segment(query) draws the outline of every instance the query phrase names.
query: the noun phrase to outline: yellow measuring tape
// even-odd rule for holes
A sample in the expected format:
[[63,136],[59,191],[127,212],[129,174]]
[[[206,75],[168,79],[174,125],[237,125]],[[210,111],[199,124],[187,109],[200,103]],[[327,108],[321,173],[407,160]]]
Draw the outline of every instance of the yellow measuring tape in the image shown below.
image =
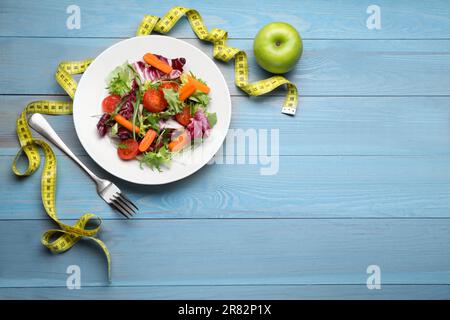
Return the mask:
[[278,87],[285,84],[287,85],[287,93],[282,109],[282,113],[290,115],[295,115],[298,102],[298,92],[296,86],[285,78],[281,76],[273,76],[269,78],[252,83],[248,82],[248,62],[246,53],[239,49],[227,46],[226,44],[227,38],[227,32],[221,29],[214,28],[209,31],[206,27],[201,16],[196,10],[180,6],[176,6],[171,9],[161,18],[149,15],[145,15],[138,28],[136,35],[138,36],[150,34],[153,30],[163,34],[169,32],[182,16],[186,16],[194,32],[199,39],[213,43],[213,54],[216,59],[226,62],[235,57],[235,85],[250,96],[257,96],[265,94],[272,91]]
[[[57,168],[56,157],[50,146],[44,141],[38,139],[34,139],[27,122],[27,115],[33,113],[40,113],[52,115],[65,115],[72,114],[72,102],[41,100],[43,101],[35,101],[28,104],[17,120],[17,133],[21,148],[13,161],[12,168],[13,172],[19,176],[28,176],[32,174],[39,168],[40,162],[40,155],[38,150],[38,146],[42,149],[45,159],[43,170],[41,177],[41,195],[44,208],[47,213],[58,225],[60,229],[54,229],[46,231],[42,236],[41,242],[46,247],[55,253],[61,253],[66,251],[76,244],[83,237],[89,239],[97,243],[103,250],[106,256],[108,264],[108,279],[111,280],[110,265],[110,254],[105,244],[94,236],[100,231],[101,219],[93,214],[84,214],[73,226],[62,223],[58,218],[56,211],[55,195],[56,191],[56,178]],[[60,63],[55,76],[58,82],[68,94],[73,99],[77,84],[72,75],[84,72],[92,60],[85,60],[79,61],[64,62]],[[19,171],[17,162],[24,152],[28,160],[28,168],[24,171]],[[87,225],[90,220],[95,220],[95,227],[87,229]]]
[[[52,149],[45,141],[34,139],[27,122],[27,114],[40,113],[52,115],[67,115],[72,114],[72,102],[42,100],[29,103],[19,117],[17,121],[17,133],[21,148],[13,160],[12,169],[17,176],[28,176],[34,173],[40,166],[40,157],[38,146],[42,149],[45,159],[41,180],[41,195],[44,208],[51,219],[57,223],[60,229],[47,230],[42,236],[42,244],[55,253],[61,253],[70,249],[83,237],[96,242],[103,250],[107,259],[108,267],[108,279],[111,280],[111,259],[110,254],[106,246],[102,241],[95,237],[100,229],[101,219],[93,214],[84,214],[73,226],[62,223],[58,218],[56,211],[55,195],[56,191],[56,157]],[[137,36],[150,34],[153,30],[165,34],[173,27],[182,16],[186,15],[195,34],[202,40],[214,43],[214,58],[227,62],[235,57],[235,84],[242,90],[252,96],[258,96],[269,92],[286,83],[288,91],[281,112],[294,116],[298,102],[298,94],[296,86],[280,75],[252,83],[248,83],[248,64],[246,52],[226,45],[227,31],[215,28],[208,32],[199,13],[195,10],[177,6],[168,11],[162,18],[146,15],[141,22],[136,33]],[[82,61],[66,61],[59,64],[55,76],[56,80],[73,100],[78,83],[71,75],[83,73],[93,60],[84,60]],[[24,152],[28,160],[28,168],[24,171],[19,171],[17,162]],[[96,225],[92,228],[87,228],[87,223],[92,220],[96,220]]]

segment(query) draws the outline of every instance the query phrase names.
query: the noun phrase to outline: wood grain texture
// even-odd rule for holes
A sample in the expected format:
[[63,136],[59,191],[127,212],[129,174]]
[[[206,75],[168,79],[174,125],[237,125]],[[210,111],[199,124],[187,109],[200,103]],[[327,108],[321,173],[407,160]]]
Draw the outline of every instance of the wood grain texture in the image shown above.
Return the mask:
[[[367,3],[356,0],[227,1],[211,3],[203,1],[127,1],[126,8],[122,1],[76,1],[81,10],[81,30],[68,30],[66,26],[68,0],[24,1],[2,0],[0,6],[0,176],[2,180],[0,219],[0,298],[131,299],[309,299],[313,298],[398,299],[450,299],[450,258],[448,252],[450,232],[450,125],[450,6],[447,0],[415,1],[376,1],[381,8],[382,30],[367,30]],[[94,57],[111,45],[133,35],[143,14],[161,15],[174,4],[194,7],[201,12],[208,27],[224,28],[229,32],[230,44],[246,50],[249,55],[251,80],[264,78],[269,75],[256,66],[252,51],[252,38],[263,25],[272,21],[286,21],[295,26],[304,38],[304,53],[300,65],[286,76],[300,87],[300,110],[295,118],[279,114],[285,90],[277,90],[265,97],[248,98],[233,85],[233,64],[217,63],[227,79],[232,94],[233,110],[232,128],[245,130],[278,129],[280,140],[279,172],[274,176],[261,176],[261,164],[211,164],[185,180],[159,187],[140,187],[120,181],[107,174],[89,159],[76,138],[71,116],[51,117],[50,121],[68,144],[96,172],[116,182],[142,209],[136,220],[124,221],[96,195],[92,182],[65,156],[58,151],[57,209],[61,217],[72,223],[83,213],[90,211],[105,219],[100,235],[112,253],[113,284],[106,284],[106,261],[95,244],[82,241],[67,253],[55,257],[39,243],[42,231],[55,227],[43,210],[39,192],[40,174],[24,179],[16,178],[10,171],[11,161],[17,149],[14,120],[28,101],[40,99],[68,99],[53,78],[58,61]],[[187,22],[183,20],[169,35],[186,40],[211,56],[212,46],[196,39]],[[66,290],[66,268],[74,263],[82,269],[82,290]],[[368,290],[366,267],[372,264],[381,266],[382,290]]]
[[[366,285],[367,275],[366,270],[369,265],[376,264],[382,269],[382,284],[450,284],[450,258],[446,253],[450,237],[450,219],[397,220],[349,220],[317,219],[309,220],[287,219],[207,219],[163,220],[121,220],[105,221],[100,236],[111,251],[113,286],[184,285],[208,285],[353,284]],[[22,221],[2,221],[0,236],[0,251],[2,255],[2,276],[0,280],[0,287],[66,287],[66,270],[69,265],[77,264],[81,269],[83,286],[106,286],[106,260],[95,244],[84,241],[68,252],[55,257],[40,244],[39,234],[55,225],[49,221],[39,220]]]
[[[271,176],[260,176],[260,166],[246,164],[238,165],[224,164],[208,165],[195,174],[178,182],[161,186],[139,186],[119,180],[106,173],[85,156],[80,159],[104,177],[110,179],[126,191],[127,195],[135,201],[142,212],[135,219],[184,218],[343,218],[408,218],[418,218],[449,217],[450,157],[296,157],[286,156],[280,157],[279,172]],[[61,155],[58,160],[57,207],[62,218],[78,218],[83,212],[94,212],[106,219],[116,219],[120,216],[97,196],[93,182],[75,166],[73,161]],[[47,219],[41,205],[39,173],[25,179],[19,179],[10,172],[11,156],[1,156],[0,161],[0,176],[8,187],[2,191],[4,204],[0,210],[0,219]]]
[[[296,27],[304,38],[349,39],[411,39],[450,38],[450,9],[446,0],[417,1],[399,0],[394,2],[389,0],[379,0],[375,3],[356,0],[339,0],[335,1],[319,0],[285,0],[281,1],[257,0],[240,1],[236,0],[207,2],[199,0],[188,0],[150,1],[128,0],[125,5],[121,0],[103,1],[78,0],[75,2],[67,0],[48,0],[44,2],[3,0],[0,13],[0,28],[3,36],[101,37],[128,37],[134,35],[136,28],[144,14],[150,14],[160,16],[167,12],[173,5],[180,5],[197,9],[202,15],[208,27],[222,28],[228,31],[231,38],[252,38],[263,25],[273,21],[286,21]],[[376,4],[381,7],[382,25],[381,30],[367,30],[366,21],[370,14],[365,13],[370,4]],[[81,8],[81,28],[72,30],[66,29],[66,8],[73,3]],[[174,28],[172,35],[176,37],[195,37],[185,21]]]
[[159,300],[172,299],[213,299],[230,300],[243,299],[247,300],[268,299],[293,300],[304,299],[350,299],[357,300],[368,299],[372,300],[385,299],[447,299],[450,294],[450,287],[446,285],[383,285],[381,290],[368,290],[366,285],[240,285],[238,286],[145,286],[117,287],[113,286],[107,287],[83,287],[79,290],[69,290],[63,287],[13,288],[0,288],[0,298],[5,299],[55,299],[53,298],[74,300],[81,299],[110,299],[115,300],[144,299],[155,299]]
[[[349,40],[336,41],[331,40],[305,40],[304,45],[304,53],[297,68],[286,74],[287,78],[298,85],[300,96],[343,96],[354,95],[359,96],[450,95],[450,81],[448,75],[450,71],[450,40],[432,40],[428,41],[410,40],[406,41],[392,40],[355,41]],[[20,38],[0,38],[1,55],[0,68],[7,76],[0,78],[0,94],[63,94],[63,91],[54,80],[54,72],[59,61],[94,58],[108,47],[119,41],[118,39]],[[248,40],[232,40],[229,44],[248,51],[250,80],[257,80],[269,77],[271,75],[257,66],[252,51],[252,42]],[[227,81],[232,95],[244,95],[234,84],[234,62],[226,63],[217,62]],[[212,56],[212,46],[198,39],[185,40]],[[278,89],[273,94],[284,96],[286,90]],[[34,59],[29,59],[30,54]]]
[[[257,98],[239,97],[232,97],[233,108],[231,126],[233,130],[241,129],[245,132],[257,132],[267,136],[270,143],[271,130],[279,130],[279,155],[351,155],[376,156],[421,155],[450,156],[450,97],[333,97],[305,97],[301,99],[301,104],[296,117],[287,117],[278,111],[283,98],[270,96]],[[53,96],[0,96],[0,138],[2,142],[0,155],[16,155],[18,143],[15,131],[15,122],[11,120],[16,118],[29,101],[44,99],[57,100],[69,100],[65,97]],[[47,116],[48,120],[66,143],[78,155],[86,155],[75,133],[72,116]],[[230,133],[228,140],[238,146],[239,141]],[[248,147],[250,142],[246,139],[245,143]],[[222,152],[227,155],[227,147]],[[56,153],[61,154],[59,150],[55,148]]]

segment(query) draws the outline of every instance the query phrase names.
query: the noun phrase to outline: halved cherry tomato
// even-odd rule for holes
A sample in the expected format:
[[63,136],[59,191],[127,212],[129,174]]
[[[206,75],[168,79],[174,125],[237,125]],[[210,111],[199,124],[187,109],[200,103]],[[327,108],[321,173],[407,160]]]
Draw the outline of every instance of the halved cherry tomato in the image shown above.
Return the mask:
[[121,145],[117,148],[119,158],[123,160],[130,160],[134,158],[135,158],[138,153],[138,146],[139,146],[138,142],[131,138],[120,142]]
[[163,92],[155,89],[148,89],[145,93],[143,97],[143,105],[148,111],[153,112],[160,112],[166,109],[168,105],[167,101],[165,100]]
[[175,115],[176,120],[182,125],[185,126],[187,126],[190,122],[191,117],[190,108],[191,107],[187,106],[183,108],[182,112]]
[[163,82],[158,88],[162,93],[163,91],[163,89],[172,89],[176,92],[178,91],[179,87],[177,83],[173,82]]
[[104,112],[110,113],[114,112],[115,109],[120,102],[121,101],[121,97],[118,95],[110,95],[105,98],[104,99],[102,103],[102,108]]

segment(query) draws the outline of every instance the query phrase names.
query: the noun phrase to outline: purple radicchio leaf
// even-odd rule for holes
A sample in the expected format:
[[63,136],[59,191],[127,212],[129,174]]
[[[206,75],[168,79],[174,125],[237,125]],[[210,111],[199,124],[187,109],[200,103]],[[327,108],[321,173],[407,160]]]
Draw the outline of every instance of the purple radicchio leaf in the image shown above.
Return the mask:
[[166,74],[152,66],[147,65],[144,61],[137,61],[132,64],[134,68],[143,82],[147,80],[153,81],[162,80],[170,80],[175,79],[180,77],[183,71],[183,67],[186,62],[185,58],[168,59],[164,57],[159,55],[154,55],[159,59],[164,62],[172,66],[173,71],[169,74]]
[[200,108],[195,114],[186,128],[186,129],[190,135],[191,139],[200,139],[209,135],[210,127],[207,119],[204,113]]
[[135,103],[136,99],[136,90],[138,87],[137,82],[133,79],[132,87],[129,93],[124,97],[125,101],[122,106],[118,113],[128,120],[130,120],[132,116],[134,111],[134,107],[133,104]]
[[98,122],[97,125],[97,130],[99,134],[99,135],[103,137],[107,133],[108,127],[109,129],[112,125],[111,121],[108,120],[110,120],[110,116],[108,113],[104,113]]
[[181,72],[183,72],[183,68],[186,62],[186,59],[182,57],[180,58],[171,59],[171,65],[173,69],[178,70]]
[[123,127],[119,127],[117,133],[117,137],[121,140],[125,140],[131,137],[130,136],[128,129],[127,129]]
[[160,120],[158,124],[159,124],[160,129],[179,129],[184,127],[172,118],[171,118],[167,120]]

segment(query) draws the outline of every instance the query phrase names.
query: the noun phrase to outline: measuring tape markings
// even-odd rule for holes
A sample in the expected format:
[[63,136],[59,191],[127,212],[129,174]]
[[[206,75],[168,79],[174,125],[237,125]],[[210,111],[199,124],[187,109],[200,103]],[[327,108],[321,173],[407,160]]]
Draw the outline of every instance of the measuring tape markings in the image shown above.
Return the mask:
[[245,51],[232,47],[226,45],[228,35],[225,30],[214,28],[209,31],[206,27],[200,14],[196,10],[179,6],[171,8],[162,18],[150,15],[145,15],[140,24],[136,33],[137,36],[147,35],[154,31],[164,34],[170,31],[183,15],[186,16],[194,32],[200,40],[207,41],[213,43],[213,58],[226,62],[230,61],[233,57],[235,60],[235,85],[250,96],[257,96],[265,94],[272,91],[278,87],[285,84],[287,85],[287,93],[283,104],[282,113],[290,115],[295,115],[296,110],[298,103],[298,91],[296,86],[292,82],[281,76],[273,76],[269,78],[252,83],[248,82],[248,60]]
[[[42,244],[54,253],[61,253],[67,251],[72,247],[83,237],[91,240],[97,243],[103,250],[107,259],[108,267],[108,279],[111,280],[111,273],[110,269],[111,259],[110,254],[105,244],[94,236],[100,231],[101,219],[93,214],[89,213],[82,215],[73,226],[62,223],[57,216],[55,198],[56,191],[57,161],[56,157],[52,149],[45,141],[33,138],[27,119],[27,114],[38,113],[53,115],[68,115],[72,114],[72,102],[43,100],[30,102],[17,119],[16,126],[17,133],[21,148],[19,150],[13,161],[12,170],[17,176],[28,176],[34,173],[40,167],[40,155],[38,150],[38,146],[42,149],[45,159],[41,179],[41,197],[44,208],[50,218],[57,223],[60,229],[55,229],[47,230],[42,236],[41,240]],[[81,61],[67,61],[59,64],[55,77],[58,82],[71,98],[74,96],[77,84],[72,75],[84,72],[92,60],[85,60]],[[17,162],[24,152],[28,160],[28,168],[24,171],[19,171]],[[92,220],[96,220],[94,227],[88,229],[87,224]]]
[[[61,228],[48,230],[43,234],[41,240],[42,244],[54,253],[61,253],[70,249],[83,237],[96,242],[102,249],[107,259],[109,281],[111,281],[111,256],[106,246],[102,241],[95,237],[100,230],[101,219],[93,214],[89,213],[82,215],[73,226],[62,223],[57,216],[55,198],[56,191],[57,159],[52,149],[45,141],[33,138],[27,119],[27,114],[38,113],[53,115],[72,115],[72,102],[42,100],[29,103],[17,119],[17,133],[21,148],[19,150],[13,161],[12,170],[17,176],[30,176],[40,167],[40,157],[38,146],[42,149],[45,159],[41,179],[41,195],[44,208],[48,215]],[[182,16],[186,16],[194,32],[200,40],[213,42],[213,58],[226,62],[235,59],[235,85],[250,96],[258,96],[272,91],[282,85],[287,84],[287,94],[281,112],[294,116],[298,102],[298,92],[295,85],[282,76],[275,76],[252,83],[248,82],[248,61],[246,53],[239,49],[227,46],[227,32],[221,29],[213,28],[209,33],[201,16],[196,10],[178,6],[171,9],[161,18],[145,14],[135,35],[139,36],[150,34],[153,30],[163,34],[169,32]],[[77,83],[71,75],[83,73],[92,61],[88,59],[80,61],[65,61],[60,63],[55,74],[55,79],[71,98],[74,99]],[[19,171],[17,163],[24,152],[28,160],[28,168],[24,171]],[[95,228],[86,229],[87,223],[92,220],[97,220]]]

